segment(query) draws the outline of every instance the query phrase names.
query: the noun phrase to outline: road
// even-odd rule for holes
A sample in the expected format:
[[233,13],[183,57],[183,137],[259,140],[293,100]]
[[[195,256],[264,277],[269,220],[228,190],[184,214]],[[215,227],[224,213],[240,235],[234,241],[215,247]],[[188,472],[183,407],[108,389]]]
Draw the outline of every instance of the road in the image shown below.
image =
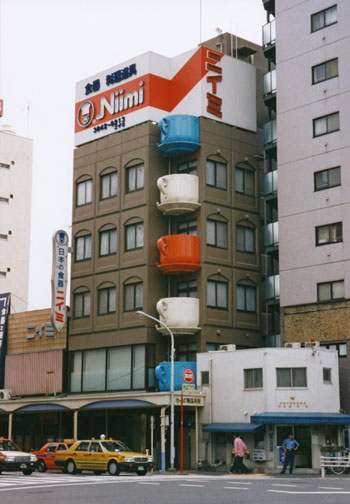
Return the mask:
[[319,477],[304,477],[249,475],[245,476],[231,475],[207,475],[197,474],[173,475],[149,474],[143,477],[125,474],[115,477],[107,475],[97,476],[87,473],[71,476],[55,472],[42,474],[35,472],[30,477],[15,473],[1,473],[0,478],[0,504],[45,504],[57,501],[61,504],[81,503],[88,504],[117,504],[121,503],[136,504],[244,504],[250,503],[259,504],[330,504],[344,504],[350,501],[350,476],[345,475],[340,477],[330,476],[323,479]]

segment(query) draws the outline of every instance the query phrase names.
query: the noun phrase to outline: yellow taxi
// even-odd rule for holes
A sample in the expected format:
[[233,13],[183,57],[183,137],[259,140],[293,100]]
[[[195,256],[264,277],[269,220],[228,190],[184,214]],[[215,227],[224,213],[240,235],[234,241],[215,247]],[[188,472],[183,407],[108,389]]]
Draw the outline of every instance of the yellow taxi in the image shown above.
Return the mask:
[[132,452],[120,441],[104,440],[83,440],[75,443],[68,449],[56,453],[55,463],[56,467],[61,467],[65,473],[72,474],[83,471],[92,471],[96,474],[101,474],[106,471],[111,475],[117,476],[122,471],[135,472],[139,475],[145,475],[147,471],[153,467],[153,460],[151,456]]

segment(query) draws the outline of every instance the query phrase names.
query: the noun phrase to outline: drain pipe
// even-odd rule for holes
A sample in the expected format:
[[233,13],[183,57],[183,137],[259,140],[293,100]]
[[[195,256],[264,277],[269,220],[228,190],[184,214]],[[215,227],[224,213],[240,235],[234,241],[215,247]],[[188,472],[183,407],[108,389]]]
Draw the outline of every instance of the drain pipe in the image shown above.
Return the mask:
[[161,408],[160,420],[161,432],[161,472],[165,472],[166,470],[166,442],[165,431],[166,427],[165,423],[166,417],[165,413],[167,406],[165,406]]

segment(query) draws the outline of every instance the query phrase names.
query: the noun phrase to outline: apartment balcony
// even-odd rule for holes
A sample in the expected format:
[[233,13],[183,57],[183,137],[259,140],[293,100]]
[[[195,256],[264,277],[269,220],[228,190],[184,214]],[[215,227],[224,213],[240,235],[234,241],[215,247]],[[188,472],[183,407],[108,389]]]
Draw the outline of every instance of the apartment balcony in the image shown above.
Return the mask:
[[271,61],[275,63],[276,59],[276,27],[275,20],[272,21],[263,26],[263,46],[264,56]]
[[161,177],[157,181],[157,185],[160,191],[160,203],[157,202],[158,209],[167,215],[180,215],[189,212],[193,212],[201,206],[199,202],[198,176],[187,174],[173,174]]
[[[174,334],[189,335],[195,334],[201,330],[199,326],[199,298],[183,297],[172,297],[170,298],[163,298],[159,300],[156,306],[160,321],[169,327]],[[157,326],[157,331],[165,335],[168,335],[168,331],[161,326]]]
[[156,263],[157,268],[165,274],[176,274],[194,272],[201,268],[200,259],[200,239],[198,236],[186,235],[168,235],[158,239],[157,244],[160,254],[160,263]]
[[264,9],[270,14],[272,14],[274,17],[275,15],[275,0],[262,0],[263,2]]
[[192,153],[200,148],[199,137],[199,118],[191,115],[172,115],[166,117],[159,121],[158,125],[161,131],[161,142],[157,144],[158,149],[162,152],[165,157],[176,157]]
[[280,295],[280,276],[278,275],[274,275],[266,278],[265,283],[265,297],[266,301],[272,303],[276,303],[279,301]]
[[265,105],[275,111],[276,111],[276,71],[275,69],[264,75],[263,90],[263,97]]
[[275,197],[277,196],[278,184],[278,172],[279,171],[276,170],[269,172],[264,175],[264,195],[265,197],[269,196],[273,196]]
[[277,127],[276,120],[272,120],[264,124],[263,131],[264,146],[265,152],[275,158],[277,154]]
[[264,228],[264,244],[265,248],[274,248],[278,247],[279,239],[279,223],[277,222],[272,222],[274,223],[267,224]]

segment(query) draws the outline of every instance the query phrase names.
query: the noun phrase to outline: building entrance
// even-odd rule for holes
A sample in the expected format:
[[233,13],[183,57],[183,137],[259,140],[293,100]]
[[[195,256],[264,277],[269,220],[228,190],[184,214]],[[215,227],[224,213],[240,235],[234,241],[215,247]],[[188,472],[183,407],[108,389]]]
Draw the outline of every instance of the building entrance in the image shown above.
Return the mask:
[[312,468],[311,437],[311,426],[307,425],[300,425],[290,426],[284,425],[282,426],[276,426],[277,446],[282,446],[283,441],[292,433],[294,437],[299,443],[299,448],[296,453],[295,460],[295,468]]

